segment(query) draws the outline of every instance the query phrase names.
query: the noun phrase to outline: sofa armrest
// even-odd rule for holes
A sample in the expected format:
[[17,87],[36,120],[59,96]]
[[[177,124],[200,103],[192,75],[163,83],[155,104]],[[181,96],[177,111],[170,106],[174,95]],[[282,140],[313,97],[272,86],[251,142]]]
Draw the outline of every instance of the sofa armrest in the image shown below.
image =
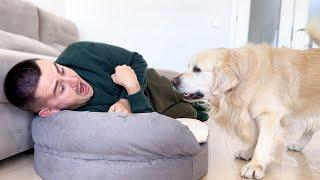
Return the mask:
[[74,42],[79,41],[79,35],[78,30],[75,24],[71,21],[65,18],[56,15],[39,8],[38,11],[39,19],[39,23],[40,29],[39,27],[40,41],[41,41],[47,44],[58,44],[62,45],[67,46]]
[[55,114],[46,118],[36,117],[32,123],[32,136],[36,146],[38,146],[70,153],[70,152],[101,155],[107,156],[112,159],[117,160],[155,159],[161,157],[176,157],[188,155],[193,155],[200,151],[201,148],[193,135],[186,126],[171,118],[157,113],[146,113],[126,115],[120,113],[82,112],[70,111],[66,110]]

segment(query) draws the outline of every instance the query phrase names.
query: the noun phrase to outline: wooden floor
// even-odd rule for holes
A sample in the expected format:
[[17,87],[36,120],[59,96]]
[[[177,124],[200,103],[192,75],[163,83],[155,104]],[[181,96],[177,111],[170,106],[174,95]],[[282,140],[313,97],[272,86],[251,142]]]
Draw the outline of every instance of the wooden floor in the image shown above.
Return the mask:
[[[320,132],[318,132],[307,146],[303,153],[291,152],[284,150],[282,152],[279,160],[272,163],[267,170],[265,180],[320,180]],[[204,180],[235,180],[242,179],[239,175],[241,167],[247,162],[234,159],[233,155],[235,151],[241,149],[241,144],[235,140],[232,139],[218,127],[217,127],[213,121],[208,121],[206,124],[208,125],[210,130],[209,147],[209,170],[206,176],[201,179]],[[40,178],[33,169],[33,155],[25,153],[0,161],[0,180],[39,180]]]
[[15,156],[8,158],[4,160],[0,161],[0,180],[41,180],[41,179],[35,172],[33,168],[33,154],[28,153],[22,153]]
[[[320,132],[317,132],[302,153],[288,151],[282,148],[280,158],[272,163],[267,170],[265,180],[320,180]],[[233,180],[244,179],[239,176],[241,167],[247,163],[246,161],[236,160],[233,155],[237,150],[243,149],[241,143],[235,140],[233,140],[220,128],[212,121],[206,123],[208,124],[210,130],[209,149],[209,168],[207,175],[201,180]],[[298,136],[297,135],[289,137],[288,142],[293,142]]]

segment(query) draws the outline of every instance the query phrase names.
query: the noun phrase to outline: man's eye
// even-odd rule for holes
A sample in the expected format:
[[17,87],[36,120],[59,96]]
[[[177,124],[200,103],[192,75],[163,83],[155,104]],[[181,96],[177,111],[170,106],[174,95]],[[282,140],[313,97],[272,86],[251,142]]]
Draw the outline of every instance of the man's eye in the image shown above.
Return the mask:
[[64,68],[61,68],[61,74],[64,75],[65,73],[65,72]]
[[65,89],[64,85],[62,85],[61,88],[61,92],[59,93],[63,93]]
[[193,72],[201,72],[201,70],[198,66],[194,66],[193,68]]

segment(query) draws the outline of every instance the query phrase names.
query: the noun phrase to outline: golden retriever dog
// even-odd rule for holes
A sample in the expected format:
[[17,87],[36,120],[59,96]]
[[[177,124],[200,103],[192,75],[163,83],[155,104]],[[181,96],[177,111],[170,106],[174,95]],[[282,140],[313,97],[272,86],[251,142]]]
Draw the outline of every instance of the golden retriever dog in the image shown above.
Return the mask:
[[[259,179],[264,178],[264,173],[267,166],[273,158],[272,156],[281,140],[284,125],[288,123],[297,123],[302,124],[305,129],[299,140],[294,144],[288,146],[288,150],[301,151],[311,138],[313,134],[320,126],[320,49],[296,50],[285,48],[273,48],[267,45],[254,45],[250,44],[241,48],[231,49],[222,48],[204,51],[196,55],[189,64],[189,70],[181,74],[172,81],[176,89],[181,92],[185,93],[185,98],[189,100],[202,99],[209,100],[213,106],[211,116],[215,121],[229,132],[237,136],[243,141],[249,144],[249,148],[235,153],[236,158],[251,161],[241,168],[241,177]],[[316,42],[320,42],[320,31],[313,26],[308,26],[307,31],[312,39]]]

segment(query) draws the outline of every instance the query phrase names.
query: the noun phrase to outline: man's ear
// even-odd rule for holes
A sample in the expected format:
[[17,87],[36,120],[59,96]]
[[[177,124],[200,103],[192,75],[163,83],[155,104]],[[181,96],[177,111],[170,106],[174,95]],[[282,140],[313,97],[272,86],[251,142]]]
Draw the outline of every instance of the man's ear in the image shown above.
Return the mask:
[[214,82],[212,90],[212,94],[216,95],[220,93],[223,93],[231,89],[237,85],[238,83],[238,79],[236,75],[233,70],[229,66],[225,65],[222,65],[215,68],[213,74],[214,72],[213,79],[214,77]]
[[45,109],[40,110],[38,114],[39,114],[39,116],[43,117],[47,117],[51,115],[60,111],[61,110],[55,109],[43,108]]

